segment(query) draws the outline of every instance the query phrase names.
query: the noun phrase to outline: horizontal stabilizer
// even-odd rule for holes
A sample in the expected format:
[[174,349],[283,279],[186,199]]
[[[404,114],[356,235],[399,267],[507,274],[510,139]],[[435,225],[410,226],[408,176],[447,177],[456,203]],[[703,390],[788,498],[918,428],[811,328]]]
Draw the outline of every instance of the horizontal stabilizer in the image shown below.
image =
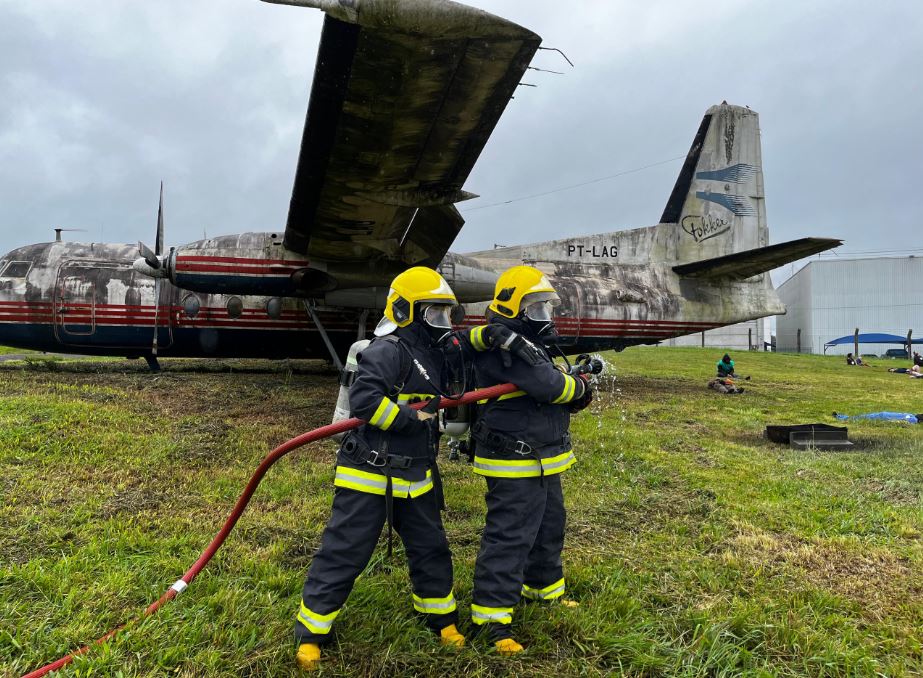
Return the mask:
[[821,238],[804,238],[783,243],[734,253],[716,258],[706,259],[673,267],[673,271],[683,277],[716,279],[720,278],[741,280],[758,275],[803,258],[840,246],[843,242],[837,239]]

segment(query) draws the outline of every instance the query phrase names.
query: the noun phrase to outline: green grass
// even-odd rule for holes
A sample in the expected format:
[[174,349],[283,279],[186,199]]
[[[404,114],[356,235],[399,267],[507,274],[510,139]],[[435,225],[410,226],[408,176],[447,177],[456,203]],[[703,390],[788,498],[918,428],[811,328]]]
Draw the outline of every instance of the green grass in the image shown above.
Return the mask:
[[[514,660],[498,659],[479,641],[458,653],[440,649],[412,616],[408,578],[400,549],[390,564],[379,549],[339,619],[337,641],[326,651],[323,675],[913,676],[923,674],[923,426],[865,421],[849,422],[853,452],[795,451],[772,445],[761,436],[766,423],[829,422],[832,412],[923,411],[923,382],[874,369],[847,368],[838,357],[735,354],[739,371],[753,375],[742,396],[722,396],[704,389],[719,351],[656,348],[607,355],[618,376],[606,381],[594,405],[574,419],[579,463],[564,476],[570,523],[564,557],[569,594],[581,607],[524,605],[515,612],[518,635],[528,651]],[[0,367],[0,674],[17,675],[55,659],[133,616],[186,570],[220,525],[259,459],[275,444],[328,421],[336,391],[336,374],[319,364],[165,361],[165,373],[151,376],[137,363],[110,362]],[[292,625],[304,576],[329,511],[334,446],[319,442],[283,459],[267,476],[244,517],[214,561],[175,603],[75,662],[63,675],[293,676]],[[457,594],[466,615],[483,511],[483,482],[460,463],[443,462],[448,506],[445,521],[455,557]]]
[[33,353],[31,351],[5,346],[0,345],[0,355],[13,354],[18,354]]

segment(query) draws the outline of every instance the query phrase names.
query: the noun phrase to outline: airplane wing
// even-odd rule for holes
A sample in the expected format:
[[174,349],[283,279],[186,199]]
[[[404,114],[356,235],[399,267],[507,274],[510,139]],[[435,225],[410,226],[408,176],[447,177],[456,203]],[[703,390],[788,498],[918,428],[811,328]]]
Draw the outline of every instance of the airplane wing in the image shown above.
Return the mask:
[[767,272],[786,264],[842,245],[842,240],[823,238],[802,238],[797,240],[739,252],[715,258],[702,260],[673,267],[673,271],[681,276],[694,278],[723,279],[741,280]]
[[439,263],[464,223],[453,203],[472,197],[461,188],[540,43],[539,35],[486,12],[445,0],[265,0],[269,2],[321,8],[326,14],[285,233],[285,248],[320,260],[348,264],[389,260],[408,265]]

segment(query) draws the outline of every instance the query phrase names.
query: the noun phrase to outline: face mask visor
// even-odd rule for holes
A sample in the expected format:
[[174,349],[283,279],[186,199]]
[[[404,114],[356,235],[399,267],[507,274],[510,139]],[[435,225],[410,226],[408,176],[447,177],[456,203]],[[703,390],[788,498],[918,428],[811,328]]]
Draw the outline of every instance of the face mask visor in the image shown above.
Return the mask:
[[523,298],[524,310],[523,316],[528,320],[538,323],[550,323],[553,318],[553,309],[560,304],[560,299],[556,293],[552,292],[541,292],[527,295]]
[[441,344],[453,331],[451,317],[452,305],[444,304],[430,304],[421,308],[422,312],[420,317],[435,345]]
[[429,304],[423,310],[423,319],[425,324],[430,327],[447,331],[452,330],[451,312],[452,306],[444,304]]

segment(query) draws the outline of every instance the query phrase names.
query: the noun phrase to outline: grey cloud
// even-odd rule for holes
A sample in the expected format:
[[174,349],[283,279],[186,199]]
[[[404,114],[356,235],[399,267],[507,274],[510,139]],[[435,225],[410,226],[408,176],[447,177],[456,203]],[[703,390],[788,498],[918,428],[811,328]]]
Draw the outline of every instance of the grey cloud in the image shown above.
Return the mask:
[[[465,188],[483,196],[461,207],[468,209],[632,169],[685,153],[705,108],[723,99],[760,111],[769,222],[775,242],[805,235],[843,236],[854,251],[907,242],[923,203],[916,185],[923,169],[919,64],[923,63],[923,8],[915,3],[861,3],[623,2],[552,3],[546,1],[482,0],[474,4],[532,27],[576,62],[572,70],[553,52],[540,52],[534,65],[566,71],[564,77],[530,71],[525,79],[539,87],[520,87]],[[0,0],[0,250],[50,238],[53,226],[88,228],[90,238],[126,242],[152,238],[158,181],[166,179],[168,241],[176,245],[209,234],[278,229],[284,224],[321,22],[320,12],[242,0],[142,3],[104,1],[24,3]],[[593,185],[509,205],[465,212],[468,223],[454,249],[464,251],[503,244],[655,224],[680,167],[679,161]]]

